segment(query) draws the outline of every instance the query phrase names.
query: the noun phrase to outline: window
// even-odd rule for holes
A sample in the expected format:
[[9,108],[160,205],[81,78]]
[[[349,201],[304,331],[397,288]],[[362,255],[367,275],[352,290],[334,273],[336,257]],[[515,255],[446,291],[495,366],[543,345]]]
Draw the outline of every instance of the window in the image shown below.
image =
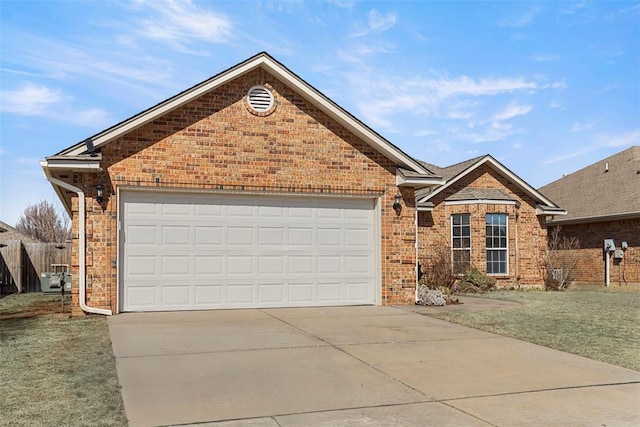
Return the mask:
[[508,251],[507,244],[508,240],[507,227],[507,214],[486,214],[486,266],[487,274],[508,274],[508,264],[507,255]]
[[470,214],[453,214],[452,217],[452,265],[454,274],[462,274],[466,272],[470,266],[471,258],[471,233]]

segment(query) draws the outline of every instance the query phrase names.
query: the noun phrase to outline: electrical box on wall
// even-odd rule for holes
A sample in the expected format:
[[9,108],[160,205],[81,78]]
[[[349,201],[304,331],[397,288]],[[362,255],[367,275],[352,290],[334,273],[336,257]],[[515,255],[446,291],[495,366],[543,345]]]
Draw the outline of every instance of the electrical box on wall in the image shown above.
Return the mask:
[[605,239],[604,242],[604,250],[608,252],[612,252],[615,251],[615,244],[613,239]]
[[617,259],[622,259],[623,257],[624,251],[622,249],[618,249],[614,251],[614,258]]

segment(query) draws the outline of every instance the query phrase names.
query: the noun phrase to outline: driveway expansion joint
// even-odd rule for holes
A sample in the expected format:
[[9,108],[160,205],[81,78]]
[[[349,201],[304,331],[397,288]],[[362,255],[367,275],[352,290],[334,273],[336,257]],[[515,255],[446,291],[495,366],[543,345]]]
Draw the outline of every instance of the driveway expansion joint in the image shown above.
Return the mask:
[[435,399],[435,401],[442,403],[459,401],[473,399],[477,399],[493,397],[499,397],[515,395],[531,394],[548,392],[552,391],[571,390],[594,388],[614,387],[616,386],[640,384],[640,381],[629,381],[627,382],[607,383],[582,385],[555,387],[509,392],[480,395],[467,396],[454,398],[442,399]]

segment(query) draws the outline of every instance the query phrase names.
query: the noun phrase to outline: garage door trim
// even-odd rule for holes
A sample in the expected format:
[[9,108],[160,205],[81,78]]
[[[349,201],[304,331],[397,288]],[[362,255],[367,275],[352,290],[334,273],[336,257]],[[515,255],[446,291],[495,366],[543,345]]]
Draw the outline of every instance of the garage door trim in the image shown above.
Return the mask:
[[[326,194],[311,194],[267,192],[211,191],[180,189],[158,189],[142,187],[125,187],[117,189],[118,200],[117,219],[118,223],[117,244],[118,251],[117,262],[117,308],[119,313],[125,310],[125,275],[124,270],[125,243],[123,238],[124,232],[122,225],[125,219],[124,208],[126,202],[136,199],[136,193],[141,196],[152,193],[157,196],[165,194],[178,196],[211,196],[212,200],[226,196],[249,201],[253,200],[252,206],[261,206],[260,199],[267,201],[271,200],[288,198],[299,201],[309,200],[311,206],[315,201],[347,199],[352,200],[369,200],[373,203],[371,213],[373,217],[372,225],[373,229],[370,233],[373,249],[372,257],[373,267],[373,291],[372,303],[378,306],[381,302],[381,253],[380,234],[381,230],[380,193],[360,195]],[[289,206],[285,202],[284,206]]]

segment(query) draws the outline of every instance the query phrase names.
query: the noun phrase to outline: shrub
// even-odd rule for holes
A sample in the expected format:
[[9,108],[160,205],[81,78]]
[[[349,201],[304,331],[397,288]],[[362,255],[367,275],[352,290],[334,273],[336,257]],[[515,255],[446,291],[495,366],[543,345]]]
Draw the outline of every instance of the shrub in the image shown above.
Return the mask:
[[474,265],[465,272],[465,273],[458,284],[455,286],[454,291],[458,293],[483,293],[496,289],[496,279],[485,274],[479,271]]
[[430,248],[427,258],[423,259],[420,268],[421,275],[419,280],[419,284],[430,289],[438,289],[448,294],[458,278],[453,273],[452,266],[450,246],[444,242],[440,242]]
[[548,290],[558,291],[565,290],[573,280],[578,261],[579,254],[580,242],[574,237],[560,237],[561,231],[561,226],[554,226],[548,233],[548,248],[545,261],[546,267],[545,288]]

